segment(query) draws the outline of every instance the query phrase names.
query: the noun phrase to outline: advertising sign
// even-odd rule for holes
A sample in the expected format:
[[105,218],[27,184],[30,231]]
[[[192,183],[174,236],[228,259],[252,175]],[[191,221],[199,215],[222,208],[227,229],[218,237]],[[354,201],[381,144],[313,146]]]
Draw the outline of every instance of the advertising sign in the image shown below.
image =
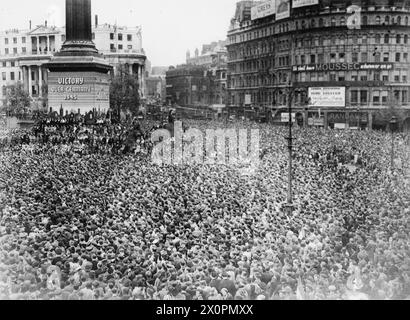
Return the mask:
[[306,6],[315,5],[319,4],[319,0],[293,0],[292,8],[297,8]]
[[245,94],[245,105],[251,105],[251,95],[249,94]]
[[276,20],[279,20],[283,19],[291,17],[290,16],[290,0],[276,0]]
[[293,72],[314,72],[337,71],[350,71],[371,70],[375,70],[379,71],[386,70],[393,70],[393,63],[327,63],[325,64],[317,64],[305,65],[293,66]]
[[[285,113],[287,112],[281,114],[281,122],[284,123],[289,123],[289,113]],[[296,113],[292,113],[292,121],[293,123],[296,122]]]
[[345,87],[318,87],[316,88],[309,88],[310,107],[345,107]]
[[251,8],[251,20],[255,20],[258,19],[275,14],[276,7],[275,6],[275,0],[271,0],[255,6]]

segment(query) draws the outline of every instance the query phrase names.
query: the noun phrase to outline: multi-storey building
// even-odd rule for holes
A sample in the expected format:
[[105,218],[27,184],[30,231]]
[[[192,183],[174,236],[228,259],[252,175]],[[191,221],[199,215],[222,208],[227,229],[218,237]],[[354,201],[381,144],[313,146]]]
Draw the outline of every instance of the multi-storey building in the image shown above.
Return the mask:
[[336,127],[371,127],[378,121],[377,116],[382,109],[399,108],[405,113],[410,111],[410,42],[410,0],[365,0],[361,1],[327,0],[292,1],[284,0],[253,4],[247,0],[238,3],[235,17],[232,21],[228,36],[228,103],[232,108],[250,106],[255,108],[262,107],[271,110],[271,116],[280,116],[280,110],[288,106],[289,86],[295,90],[292,101],[293,107],[306,124]]
[[167,101],[172,104],[175,104],[182,107],[205,106],[210,104],[208,92],[210,87],[210,80],[207,76],[207,68],[203,66],[197,66],[185,65],[169,69],[166,74],[166,87]]
[[[54,53],[59,52],[65,40],[65,28],[50,26],[46,24],[20,31],[16,29],[0,32],[0,104],[4,103],[7,87],[20,81],[33,99],[33,103],[41,105],[46,102],[47,92],[47,70],[43,65],[49,62]],[[141,28],[130,28],[107,24],[98,25],[98,16],[95,16],[95,23],[92,27],[92,36],[98,50],[113,67],[114,74],[120,68],[124,68],[131,73],[137,75],[140,82],[140,94],[144,98],[145,86],[145,66],[146,56],[142,47]]]
[[227,72],[227,52],[225,47],[226,41],[219,41],[203,46],[201,56],[198,49],[195,50],[195,56],[191,58],[190,51],[187,52],[186,60],[186,64],[170,70],[166,73],[167,95],[167,100],[182,106],[200,106],[223,105],[226,103]]

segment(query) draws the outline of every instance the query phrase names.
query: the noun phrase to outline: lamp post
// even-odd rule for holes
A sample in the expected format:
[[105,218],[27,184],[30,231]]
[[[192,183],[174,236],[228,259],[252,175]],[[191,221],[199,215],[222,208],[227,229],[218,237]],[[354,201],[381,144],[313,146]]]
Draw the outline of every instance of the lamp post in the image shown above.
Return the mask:
[[393,116],[390,121],[390,129],[392,134],[391,147],[391,169],[393,172],[394,168],[394,134],[398,120],[397,117]]
[[292,135],[292,104],[295,90],[291,81],[289,84],[287,95],[288,112],[289,116],[288,129],[289,136],[284,138],[288,141],[288,153],[289,157],[288,162],[288,187],[287,204],[286,206],[290,216],[293,211],[293,195],[292,184],[293,150],[293,141],[294,139]]

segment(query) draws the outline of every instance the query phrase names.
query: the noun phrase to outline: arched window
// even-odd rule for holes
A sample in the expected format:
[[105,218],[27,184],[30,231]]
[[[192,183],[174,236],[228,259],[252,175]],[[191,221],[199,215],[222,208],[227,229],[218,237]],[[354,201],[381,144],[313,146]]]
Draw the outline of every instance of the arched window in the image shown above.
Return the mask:
[[376,44],[380,44],[381,40],[381,35],[380,34],[376,34],[375,37],[375,42]]
[[319,21],[319,27],[323,27],[324,25],[324,23],[323,18],[320,18]]
[[388,25],[390,24],[390,16],[386,16],[385,19],[385,24]]
[[389,44],[389,34],[386,34],[384,37],[384,44]]
[[405,25],[409,25],[409,18],[407,15],[405,18]]
[[368,25],[368,17],[367,16],[363,16],[362,20],[362,24],[364,25]]
[[295,26],[296,26],[296,30],[300,29],[299,28],[299,24],[298,21],[296,21]]
[[336,19],[337,18],[333,17],[331,19],[331,26],[336,26]]
[[404,35],[404,44],[407,44],[408,42],[408,35]]
[[378,16],[376,18],[376,25],[380,25],[381,23],[381,18],[382,17]]
[[397,24],[400,25],[402,24],[402,18],[403,17],[399,16],[397,18]]
[[316,24],[315,19],[312,19],[310,25],[311,23],[311,28],[315,28],[316,26]]
[[301,24],[302,29],[305,29],[306,25],[305,24],[305,20],[303,20],[302,19]]
[[402,35],[398,34],[396,36],[396,44],[400,44],[401,42],[401,36]]
[[341,26],[345,26],[346,22],[345,17],[341,17],[340,24]]

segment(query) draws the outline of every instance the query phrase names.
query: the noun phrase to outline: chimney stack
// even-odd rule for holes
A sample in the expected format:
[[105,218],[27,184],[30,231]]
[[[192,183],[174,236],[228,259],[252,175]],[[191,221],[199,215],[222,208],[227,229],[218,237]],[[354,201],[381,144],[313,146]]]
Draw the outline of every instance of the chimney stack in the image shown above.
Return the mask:
[[33,21],[29,20],[29,30],[31,30],[32,26],[32,22]]
[[46,19],[45,22],[45,27],[47,27],[47,23],[48,24]]
[[95,28],[99,27],[98,26],[98,15],[95,15]]

